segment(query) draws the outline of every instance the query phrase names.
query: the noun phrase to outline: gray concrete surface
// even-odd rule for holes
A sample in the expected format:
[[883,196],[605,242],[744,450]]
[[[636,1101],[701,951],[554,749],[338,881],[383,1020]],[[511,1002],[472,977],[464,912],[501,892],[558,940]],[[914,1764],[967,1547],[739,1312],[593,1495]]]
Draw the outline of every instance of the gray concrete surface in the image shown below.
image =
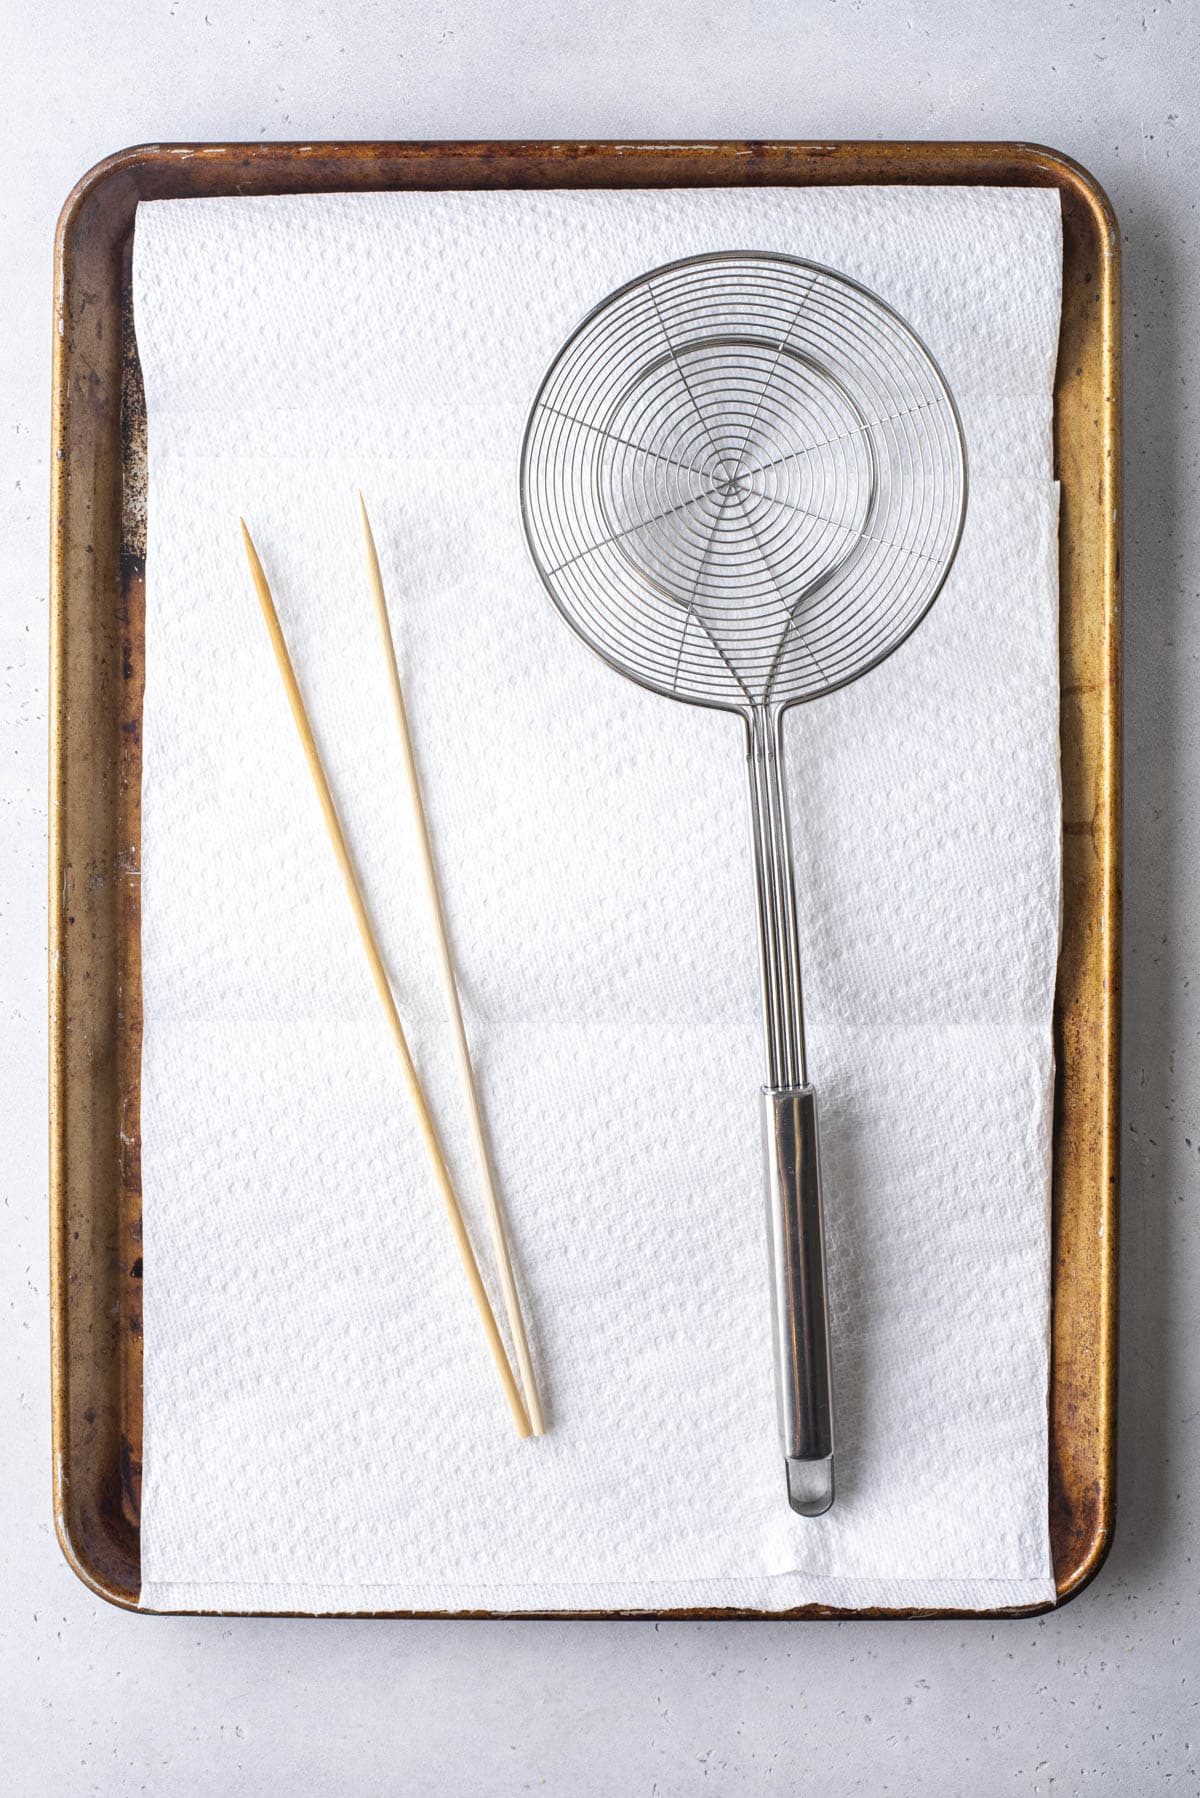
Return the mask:
[[[63,0],[55,7],[0,3],[0,282],[0,1180],[3,1282],[0,1307],[0,1789],[16,1794],[401,1793],[744,1794],[1136,1794],[1200,1791],[1200,1564],[1195,1516],[1200,1457],[1200,1344],[1193,1322],[1200,1269],[1196,790],[1200,767],[1200,533],[1197,529],[1200,11],[1186,0],[1142,5],[856,0],[644,0],[639,6],[282,0]],[[1114,199],[1125,237],[1127,322],[1127,864],[1121,1518],[1117,1547],[1095,1585],[1061,1613],[1033,1623],[896,1625],[374,1624],[136,1618],[94,1601],[63,1564],[50,1525],[44,1054],[46,597],[51,238],[57,209],[77,175],[111,149],[151,139],[586,135],[1027,138],[1059,146],[1090,166]]]

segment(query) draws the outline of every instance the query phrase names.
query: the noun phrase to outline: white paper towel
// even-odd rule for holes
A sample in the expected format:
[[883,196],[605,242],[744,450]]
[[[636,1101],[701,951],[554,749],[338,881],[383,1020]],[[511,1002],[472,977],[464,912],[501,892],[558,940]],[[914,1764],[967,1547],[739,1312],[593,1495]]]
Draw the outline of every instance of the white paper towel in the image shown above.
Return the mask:
[[[1047,1529],[1048,1188],[1059,860],[1056,505],[1049,430],[1061,289],[1058,196],[1030,191],[852,189],[297,197],[144,204],[135,238],[135,317],[148,403],[150,487],[143,821],[145,1416],[141,1602],[157,1608],[363,1609],[1026,1604],[1053,1596]],[[960,406],[972,467],[967,529],[950,582],[913,639],[861,683],[790,715],[788,729],[810,1060],[821,1107],[836,1384],[839,1498],[819,1521],[788,1511],[775,1418],[759,1135],[760,1009],[741,740],[734,720],[643,693],[599,663],[564,629],[527,561],[515,498],[523,419],[546,365],[581,315],[618,284],[671,257],[720,248],[781,249],[843,269],[890,300],[934,349]],[[353,507],[361,483],[375,519],[483,1095],[552,1426],[542,1442],[516,1441],[417,1139],[242,559],[235,521],[244,512],[260,547],[421,1065],[445,1128],[485,1267],[491,1267],[447,1047]]]

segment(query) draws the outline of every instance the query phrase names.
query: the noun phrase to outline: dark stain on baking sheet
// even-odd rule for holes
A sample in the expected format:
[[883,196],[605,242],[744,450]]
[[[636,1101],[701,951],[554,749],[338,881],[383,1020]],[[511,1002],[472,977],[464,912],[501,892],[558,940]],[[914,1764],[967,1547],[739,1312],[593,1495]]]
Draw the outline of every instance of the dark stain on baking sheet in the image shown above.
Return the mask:
[[120,548],[123,577],[144,575],[148,476],[146,407],[143,380],[137,350],[130,277],[126,274],[126,298],[122,313],[121,388],[120,420],[122,477],[121,495]]

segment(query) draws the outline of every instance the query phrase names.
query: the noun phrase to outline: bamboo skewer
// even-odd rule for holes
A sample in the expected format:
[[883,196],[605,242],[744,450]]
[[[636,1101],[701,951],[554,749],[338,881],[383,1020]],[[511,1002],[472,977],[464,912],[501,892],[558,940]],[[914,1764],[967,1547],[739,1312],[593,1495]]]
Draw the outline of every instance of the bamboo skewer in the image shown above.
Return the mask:
[[519,1295],[516,1287],[505,1226],[462,1013],[461,1000],[415,757],[379,560],[365,502],[360,491],[358,498],[368,576],[388,673],[390,693],[400,741],[410,803],[416,829],[429,910],[433,921],[441,981],[485,1204],[504,1306],[516,1353],[529,1418],[534,1436],[544,1435],[545,1425]]
[[243,519],[241,527],[246,554],[276,660],[369,965],[400,1058],[404,1078],[476,1307],[520,1437],[530,1436],[530,1425],[482,1280],[435,1125],[405,1035],[383,961],[313,734],[262,564]]

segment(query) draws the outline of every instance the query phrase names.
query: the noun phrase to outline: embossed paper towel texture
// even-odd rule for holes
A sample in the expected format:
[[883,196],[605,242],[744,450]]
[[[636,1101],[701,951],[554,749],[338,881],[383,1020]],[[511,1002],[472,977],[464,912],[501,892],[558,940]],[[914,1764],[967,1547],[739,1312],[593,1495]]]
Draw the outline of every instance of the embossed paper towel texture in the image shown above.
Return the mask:
[[[1046,1527],[1051,1013],[1059,914],[1056,508],[1049,429],[1061,286],[1058,198],[1030,191],[826,191],[447,194],[192,201],[141,206],[135,232],[136,325],[148,399],[150,470],[143,834],[145,1405],[144,1604],[313,1609],[1036,1602],[1053,1594]],[[812,1076],[822,1103],[839,1452],[838,1503],[817,1522],[788,1512],[776,1431],[759,1140],[760,1014],[740,731],[730,718],[664,701],[619,679],[565,631],[527,562],[516,503],[516,464],[526,410],[549,359],[583,313],[620,282],[673,257],[722,247],[783,250],[841,267],[893,303],[934,349],[961,407],[973,482],[963,546],[945,592],[912,640],[861,683],[791,715],[788,736]],[[516,1441],[419,1144],[242,560],[235,521],[244,512],[262,551],[392,972],[490,1266],[450,1065],[353,506],[361,483],[376,521],[477,1063],[552,1425],[544,1442]]]

